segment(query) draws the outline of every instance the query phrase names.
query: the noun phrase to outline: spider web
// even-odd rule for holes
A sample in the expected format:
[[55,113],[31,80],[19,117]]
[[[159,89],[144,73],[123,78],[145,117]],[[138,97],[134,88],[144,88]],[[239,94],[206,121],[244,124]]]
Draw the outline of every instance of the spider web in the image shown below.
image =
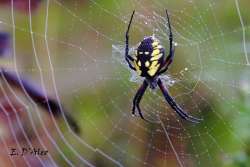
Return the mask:
[[[45,0],[34,14],[31,10],[25,15],[20,15],[11,1],[11,10],[3,10],[0,20],[0,28],[10,32],[12,37],[12,54],[9,58],[11,69],[19,75],[28,75],[40,85],[42,90],[47,92],[64,105],[78,121],[82,129],[82,136],[77,136],[68,126],[65,117],[60,121],[53,118],[49,119],[42,113],[37,105],[27,95],[20,95],[7,84],[1,84],[1,91],[14,110],[14,122],[3,105],[0,106],[6,116],[12,142],[8,143],[5,136],[1,136],[0,140],[4,149],[0,154],[6,156],[12,166],[34,166],[35,162],[41,166],[183,166],[235,166],[245,164],[249,161],[248,149],[249,135],[248,129],[249,123],[249,61],[247,36],[249,32],[247,9],[247,1],[232,0],[228,1],[219,1],[211,0],[207,1],[189,0],[167,1],[160,0],[152,1],[147,0],[141,1],[132,0],[126,1],[101,1],[95,0],[77,1]],[[131,116],[132,99],[143,80],[130,70],[124,60],[124,50],[125,32],[133,9],[136,10],[130,33],[130,51],[132,55],[138,43],[145,36],[154,35],[158,37],[167,50],[168,46],[168,25],[165,14],[166,7],[169,12],[174,38],[177,45],[174,60],[170,68],[162,77],[170,92],[180,106],[191,115],[204,120],[199,124],[194,124],[181,120],[165,101],[159,89],[153,90],[148,89],[142,99],[141,106],[144,116],[156,123],[146,123],[139,118]],[[17,148],[37,146],[50,151],[47,157],[24,156],[19,158],[22,163],[18,163],[16,159],[8,155],[13,144]],[[25,124],[22,117],[14,107],[13,99],[24,107],[26,115]],[[23,136],[21,141],[15,129]],[[7,98],[10,93],[12,98]]]

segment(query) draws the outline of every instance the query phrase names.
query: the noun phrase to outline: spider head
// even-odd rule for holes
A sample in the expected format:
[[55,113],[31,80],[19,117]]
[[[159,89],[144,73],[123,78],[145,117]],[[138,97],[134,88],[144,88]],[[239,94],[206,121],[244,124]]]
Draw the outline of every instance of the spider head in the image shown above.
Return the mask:
[[153,78],[157,78],[157,75],[160,69],[161,69],[166,58],[165,55],[165,49],[160,45],[160,41],[156,38],[154,36],[150,36],[144,38],[139,45],[137,49],[136,59],[134,61],[134,65],[138,74],[139,75],[149,80],[150,81],[155,79]]

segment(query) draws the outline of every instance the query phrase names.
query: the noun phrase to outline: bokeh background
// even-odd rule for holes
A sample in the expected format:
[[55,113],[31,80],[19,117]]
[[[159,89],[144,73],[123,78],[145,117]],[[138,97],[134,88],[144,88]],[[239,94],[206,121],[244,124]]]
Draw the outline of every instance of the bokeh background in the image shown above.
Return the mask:
[[[249,1],[245,0],[139,0],[131,0],[125,1],[115,0],[0,0],[0,30],[1,66],[24,76],[41,88],[45,89],[48,95],[58,100],[76,120],[81,128],[81,135],[77,135],[68,127],[65,119],[54,119],[43,111],[30,99],[1,80],[0,146],[0,166],[6,167],[13,166],[48,166],[96,166],[100,167],[121,166],[138,167],[142,166],[173,167],[177,166],[194,167],[198,166],[207,167],[215,166],[222,167],[250,167],[250,134],[249,130],[250,122],[250,70],[248,61],[250,28]],[[165,76],[165,83],[171,93],[181,107],[191,114],[204,120],[199,124],[193,124],[180,119],[167,104],[159,91],[147,91],[141,103],[144,115],[148,119],[162,122],[158,124],[151,124],[131,115],[132,99],[142,81],[127,68],[123,58],[124,50],[125,33],[128,21],[135,8],[136,12],[130,32],[130,48],[135,48],[138,42],[146,36],[155,34],[168,49],[168,32],[165,9],[169,11],[174,36],[174,40],[177,44],[175,58],[173,63]],[[48,156],[10,156],[10,148],[32,147],[46,149],[50,152]]]

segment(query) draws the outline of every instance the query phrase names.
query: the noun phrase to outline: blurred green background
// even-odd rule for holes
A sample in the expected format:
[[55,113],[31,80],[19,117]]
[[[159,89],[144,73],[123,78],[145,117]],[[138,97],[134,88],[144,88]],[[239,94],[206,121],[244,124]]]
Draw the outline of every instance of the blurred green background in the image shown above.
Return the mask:
[[[30,13],[26,8],[19,10],[18,6],[11,11],[11,7],[7,4],[2,5],[0,11],[0,30],[11,34],[14,44],[3,60],[3,65],[16,70],[21,74],[33,79],[38,85],[44,85],[49,95],[54,96],[58,95],[62,103],[79,123],[82,131],[80,138],[72,134],[67,127],[63,119],[59,121],[61,133],[55,128],[53,121],[45,116],[39,121],[37,113],[33,113],[33,118],[39,131],[39,137],[49,150],[52,157],[59,166],[88,166],[83,159],[95,166],[128,166],[135,167],[144,166],[173,167],[177,166],[228,167],[250,167],[250,113],[249,109],[250,91],[250,74],[246,56],[249,51],[249,26],[250,18],[248,0],[216,0],[130,0],[126,1],[116,0],[74,0],[68,1],[56,0],[44,1],[40,2],[39,6]],[[147,91],[144,96],[141,105],[144,114],[148,119],[157,120],[159,116],[164,125],[147,123],[131,115],[132,99],[141,82],[130,82],[131,73],[123,62],[125,33],[130,16],[134,8],[136,12],[130,34],[130,46],[134,47],[146,36],[155,34],[168,50],[168,32],[164,9],[168,9],[173,29],[174,41],[178,43],[174,61],[167,73],[176,84],[169,86],[170,92],[183,109],[192,115],[205,119],[199,124],[194,124],[181,120],[167,104],[159,91]],[[55,146],[41,125],[46,124],[48,132],[59,146],[61,153]],[[2,157],[2,162],[8,166],[14,165]],[[27,127],[31,126],[30,120],[26,118],[24,123]],[[31,142],[40,145],[38,139],[34,137]],[[29,130],[30,135],[36,136],[33,131]],[[242,43],[244,35],[246,43]],[[246,53],[243,49],[246,44]]]

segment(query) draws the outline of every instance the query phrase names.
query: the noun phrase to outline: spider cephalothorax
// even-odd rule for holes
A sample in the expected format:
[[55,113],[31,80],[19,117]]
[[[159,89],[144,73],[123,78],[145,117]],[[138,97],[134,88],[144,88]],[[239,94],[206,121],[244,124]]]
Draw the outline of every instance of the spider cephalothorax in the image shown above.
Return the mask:
[[153,36],[146,37],[142,40],[137,49],[136,57],[129,56],[129,32],[132,21],[135,11],[133,11],[126,33],[126,41],[125,54],[125,58],[128,64],[131,69],[136,71],[140,76],[145,78],[143,83],[137,92],[133,100],[133,105],[132,114],[135,114],[137,108],[138,112],[142,119],[144,119],[139,104],[144,93],[148,86],[154,90],[158,85],[166,100],[171,107],[171,108],[175,110],[178,115],[184,119],[188,120],[192,122],[199,122],[201,119],[194,118],[183,111],[170,95],[168,91],[163,84],[161,80],[158,76],[167,71],[168,67],[172,62],[174,55],[173,34],[172,34],[170,22],[167,11],[166,11],[168,23],[169,33],[169,54],[166,56],[164,47],[161,45],[159,40]]

